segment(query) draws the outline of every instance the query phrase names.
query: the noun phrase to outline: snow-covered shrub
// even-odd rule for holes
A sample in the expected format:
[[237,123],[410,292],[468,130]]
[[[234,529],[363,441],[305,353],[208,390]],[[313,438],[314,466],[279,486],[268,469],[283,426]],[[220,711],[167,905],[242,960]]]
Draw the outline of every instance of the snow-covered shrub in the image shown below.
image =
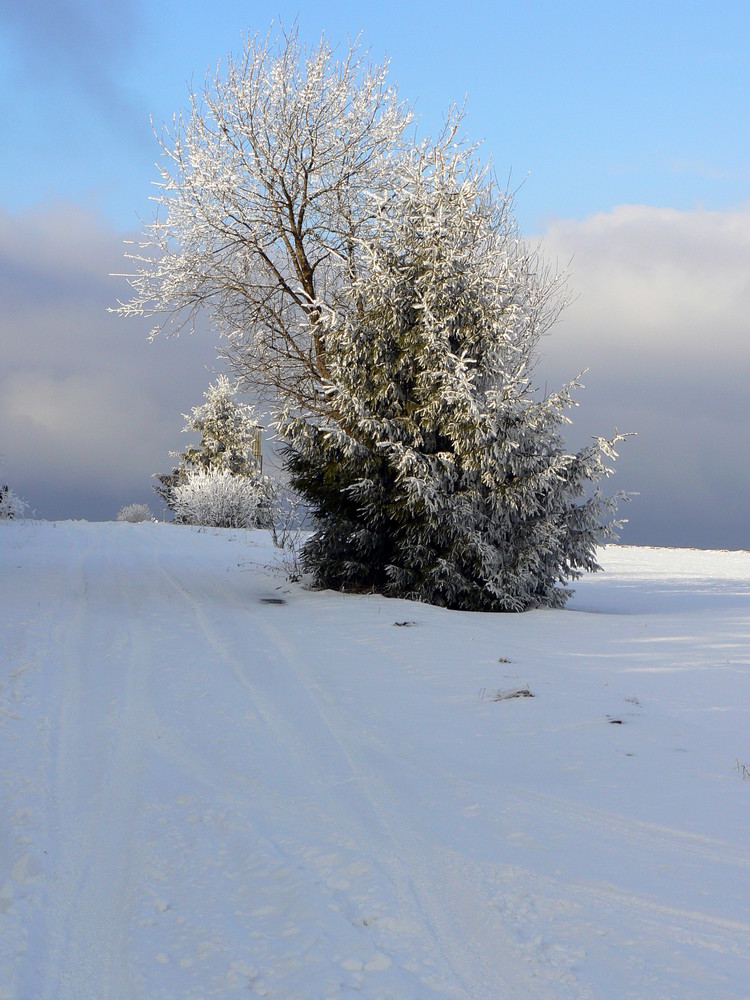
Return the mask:
[[9,519],[22,518],[28,505],[24,500],[16,495],[7,485],[3,485],[0,489],[0,519]]
[[271,526],[275,489],[273,481],[264,475],[234,475],[226,469],[194,469],[187,472],[185,480],[174,488],[172,506],[177,521],[194,525],[241,528],[266,527]]
[[146,504],[138,503],[133,503],[124,506],[119,510],[115,518],[119,522],[137,523],[154,520],[154,516],[150,509]]

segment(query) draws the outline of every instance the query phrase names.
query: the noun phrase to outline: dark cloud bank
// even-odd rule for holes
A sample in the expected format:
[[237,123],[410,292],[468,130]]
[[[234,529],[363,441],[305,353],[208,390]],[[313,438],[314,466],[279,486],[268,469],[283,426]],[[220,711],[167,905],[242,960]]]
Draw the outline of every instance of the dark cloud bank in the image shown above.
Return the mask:
[[[750,211],[681,213],[629,206],[583,221],[552,225],[543,240],[546,258],[567,263],[572,258],[570,288],[576,296],[546,341],[537,377],[553,389],[588,366],[570,434],[572,445],[617,428],[639,434],[623,445],[611,487],[640,493],[622,512],[630,519],[621,539],[629,543],[734,548],[750,548],[747,508],[750,476],[747,436],[747,388],[750,366],[747,318],[750,312]],[[44,518],[110,519],[125,502],[147,502],[158,508],[150,476],[169,467],[169,451],[183,446],[181,414],[199,402],[217,364],[213,334],[148,342],[148,321],[126,321],[106,312],[128,286],[108,274],[123,271],[123,236],[78,207],[57,205],[24,214],[0,214],[0,292],[4,306],[0,343],[0,446],[8,482]]]
[[111,519],[125,502],[148,502],[156,510],[151,473],[169,470],[169,451],[183,446],[181,414],[199,401],[217,362],[211,335],[148,342],[149,321],[125,321],[106,312],[128,290],[125,281],[108,276],[124,270],[123,237],[77,207],[58,205],[50,209],[13,216],[0,213],[0,290],[4,307],[0,344],[0,453],[5,457],[5,474],[15,491],[24,496],[39,516],[51,519],[72,518]]
[[750,549],[750,528],[747,512],[750,483],[750,447],[748,443],[748,381],[750,377],[750,278],[750,210],[684,212],[623,205],[612,212],[552,226],[543,240],[547,256],[566,262],[572,257],[571,289],[580,292],[545,343],[545,368],[556,379],[588,367],[571,438],[606,432],[613,426],[639,434],[623,445],[614,483],[620,488],[640,493],[624,510],[630,520],[622,539],[633,543]]

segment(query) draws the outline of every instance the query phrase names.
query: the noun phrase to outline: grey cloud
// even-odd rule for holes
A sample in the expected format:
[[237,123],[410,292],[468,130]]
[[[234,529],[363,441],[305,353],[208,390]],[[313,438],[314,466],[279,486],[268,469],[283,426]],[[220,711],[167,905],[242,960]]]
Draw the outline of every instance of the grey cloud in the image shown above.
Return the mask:
[[[630,206],[580,222],[562,222],[550,227],[543,240],[546,258],[572,262],[571,290],[578,294],[545,341],[537,378],[552,389],[589,366],[570,433],[571,446],[617,428],[639,433],[623,445],[611,487],[641,493],[622,512],[630,519],[622,538],[629,543],[750,548],[747,508],[750,484],[746,388],[750,379],[750,212],[678,213]],[[4,306],[0,335],[0,448],[9,484],[45,517],[110,518],[124,502],[154,502],[151,474],[169,468],[169,451],[183,446],[181,414],[200,401],[216,360],[215,339],[210,333],[148,343],[149,321],[125,321],[105,311],[128,287],[108,274],[124,270],[122,237],[93,215],[73,206],[57,205],[45,211],[0,216],[0,285]]]
[[615,482],[619,488],[641,492],[626,512],[630,520],[622,540],[642,543],[750,548],[750,525],[746,514],[750,480],[747,412],[750,371],[750,210],[681,212],[636,206],[624,206],[579,222],[554,223],[543,238],[546,258],[572,262],[570,287],[577,295],[543,345],[543,362],[538,373],[553,384],[589,367],[570,437],[575,444],[594,433],[608,433],[613,426],[639,434],[623,446]]
[[148,342],[148,321],[127,321],[106,312],[126,290],[123,282],[108,276],[123,269],[123,238],[95,217],[71,206],[57,206],[49,211],[0,216],[0,283],[4,304],[0,341],[0,453],[6,459],[4,473],[12,487],[44,518],[86,517],[96,519],[112,517],[125,502],[156,502],[151,474],[169,469],[169,451],[181,447],[182,414],[198,402],[211,377],[216,355],[212,335]]

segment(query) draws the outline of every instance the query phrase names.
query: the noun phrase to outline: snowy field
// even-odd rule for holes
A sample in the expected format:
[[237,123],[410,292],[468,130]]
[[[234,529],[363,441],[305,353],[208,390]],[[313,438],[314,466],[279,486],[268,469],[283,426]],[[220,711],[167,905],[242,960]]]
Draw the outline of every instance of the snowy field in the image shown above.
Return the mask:
[[609,547],[600,556],[607,573],[582,580],[568,610],[514,616],[455,613],[411,603],[306,590],[288,582],[266,534],[192,529],[164,524],[5,522],[0,524],[0,992],[1,1000],[180,1000],[219,997],[509,998],[658,998],[708,1000],[750,998],[750,554]]

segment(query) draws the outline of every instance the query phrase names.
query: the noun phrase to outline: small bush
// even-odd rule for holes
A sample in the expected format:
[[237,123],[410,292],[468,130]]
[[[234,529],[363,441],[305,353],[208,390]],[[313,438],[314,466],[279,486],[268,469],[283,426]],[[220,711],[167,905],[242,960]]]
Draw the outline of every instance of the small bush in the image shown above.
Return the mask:
[[28,505],[24,500],[16,495],[7,485],[3,485],[0,489],[0,519],[9,519],[22,518]]
[[172,509],[178,522],[202,526],[242,528],[267,527],[271,526],[276,489],[274,484],[268,477],[260,475],[232,475],[227,469],[190,470],[184,482],[174,488]]
[[118,512],[115,519],[119,522],[137,523],[154,520],[154,516],[150,509],[146,504],[138,503],[134,503],[123,506]]

